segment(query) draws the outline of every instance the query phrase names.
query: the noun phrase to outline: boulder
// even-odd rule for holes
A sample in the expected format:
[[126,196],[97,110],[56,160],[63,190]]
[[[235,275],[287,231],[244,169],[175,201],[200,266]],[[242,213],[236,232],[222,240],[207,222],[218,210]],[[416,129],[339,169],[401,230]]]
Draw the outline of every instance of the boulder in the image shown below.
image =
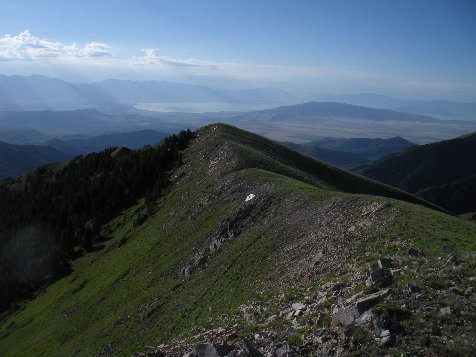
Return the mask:
[[375,317],[374,313],[370,310],[367,310],[359,317],[355,320],[356,324],[360,326],[366,326],[371,325]]
[[261,357],[263,356],[261,352],[255,347],[251,339],[244,339],[241,343],[237,345],[234,349],[227,354],[228,357]]
[[355,305],[352,305],[348,306],[336,307],[333,312],[332,325],[336,325],[339,323],[343,325],[345,327],[350,325],[354,323],[354,322],[360,315],[359,311]]
[[225,341],[220,345],[217,345],[219,344],[214,345],[215,349],[217,352],[219,356],[227,356],[230,352],[234,350],[234,346],[230,345]]
[[389,258],[385,258],[378,260],[376,264],[375,262],[372,266],[373,269],[388,269],[392,268],[392,260]]
[[444,308],[440,308],[440,313],[443,315],[452,315],[453,313],[453,311],[449,306]]
[[387,289],[377,293],[360,299],[355,302],[356,306],[360,316],[363,312],[369,309],[377,303],[381,298],[385,296],[389,293],[389,289]]
[[419,286],[413,285],[409,283],[407,285],[407,291],[411,293],[417,293],[421,292],[422,289]]
[[380,287],[385,287],[390,286],[393,282],[393,277],[390,270],[392,263],[391,259],[382,259],[372,265],[369,271],[369,278],[366,284],[370,286],[374,285]]
[[226,341],[222,343],[224,344],[215,344],[217,345],[209,344],[198,344],[195,348],[196,356],[201,357],[219,357],[226,356],[236,348],[232,345],[228,345]]
[[381,337],[379,344],[382,346],[387,346],[393,344],[395,341],[395,336],[391,334],[392,333],[388,330],[383,330],[380,336],[380,339]]
[[211,344],[198,344],[195,349],[198,357],[220,357],[217,351],[213,345]]
[[301,303],[295,303],[293,304],[292,305],[292,309],[295,310],[301,310],[306,309],[306,305],[305,305]]
[[287,344],[277,349],[274,354],[275,357],[296,357],[300,356],[299,351],[296,346],[295,346],[291,344]]

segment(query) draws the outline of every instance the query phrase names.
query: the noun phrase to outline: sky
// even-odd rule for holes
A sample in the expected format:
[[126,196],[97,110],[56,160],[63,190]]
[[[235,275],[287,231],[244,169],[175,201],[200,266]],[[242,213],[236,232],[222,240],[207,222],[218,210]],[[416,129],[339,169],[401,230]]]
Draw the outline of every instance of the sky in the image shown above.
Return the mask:
[[476,1],[450,0],[413,1],[396,0],[326,1],[210,0],[190,1],[180,0],[162,1],[158,0],[112,1],[0,0],[0,74],[40,74],[75,82],[92,82],[110,78],[141,80],[166,80],[232,88],[277,87],[296,93],[375,93],[404,98],[476,101]]

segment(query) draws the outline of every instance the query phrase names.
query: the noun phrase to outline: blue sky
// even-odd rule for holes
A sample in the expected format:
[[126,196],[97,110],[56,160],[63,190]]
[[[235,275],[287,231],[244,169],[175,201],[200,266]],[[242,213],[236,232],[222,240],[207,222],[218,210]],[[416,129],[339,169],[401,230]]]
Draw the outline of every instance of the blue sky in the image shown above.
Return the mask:
[[243,1],[154,1],[150,0],[126,1],[42,1],[0,0],[0,74],[21,74],[38,73],[74,81],[92,81],[108,78],[141,79],[162,79],[229,87],[275,86],[294,91],[328,93],[372,92],[397,96],[436,99],[476,100],[476,1],[416,1],[383,0],[375,1]]

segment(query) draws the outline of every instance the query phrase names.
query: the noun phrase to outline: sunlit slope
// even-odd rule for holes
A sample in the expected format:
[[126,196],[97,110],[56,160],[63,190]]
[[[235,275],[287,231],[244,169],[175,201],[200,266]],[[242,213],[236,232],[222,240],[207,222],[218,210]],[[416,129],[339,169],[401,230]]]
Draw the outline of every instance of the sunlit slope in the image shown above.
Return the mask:
[[[200,129],[184,154],[183,164],[172,174],[173,184],[169,192],[157,201],[153,208],[142,202],[128,209],[103,227],[103,231],[110,239],[97,246],[96,250],[72,262],[72,273],[48,287],[22,309],[1,323],[0,350],[3,355],[63,356],[68,355],[129,355],[177,337],[193,334],[195,326],[213,327],[241,323],[232,317],[241,304],[256,300],[265,304],[292,288],[303,289],[332,277],[337,280],[345,278],[351,272],[366,268],[378,258],[398,253],[410,247],[421,249],[432,259],[442,254],[444,244],[463,252],[474,252],[476,232],[474,224],[422,206],[373,195],[353,194],[342,191],[365,192],[404,194],[316,161],[251,134],[228,126],[217,125]],[[242,332],[244,336],[251,330],[245,325]]]
[[421,204],[437,209],[439,208],[415,196],[373,180],[336,167],[297,152],[279,144],[255,134],[228,125],[208,126],[207,128],[216,128],[217,132],[216,136],[227,142],[237,154],[238,168],[254,167],[282,174],[310,184],[320,188],[351,193],[360,193],[384,196]]

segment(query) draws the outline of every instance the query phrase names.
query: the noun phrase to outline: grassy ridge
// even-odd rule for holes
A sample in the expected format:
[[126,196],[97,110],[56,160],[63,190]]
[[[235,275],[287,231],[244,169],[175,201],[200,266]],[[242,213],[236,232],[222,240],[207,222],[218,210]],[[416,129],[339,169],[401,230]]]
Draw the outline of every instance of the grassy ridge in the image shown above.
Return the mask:
[[[0,349],[4,355],[92,355],[101,352],[111,355],[131,355],[149,345],[156,345],[178,336],[189,336],[197,326],[210,327],[234,322],[229,318],[242,304],[255,300],[266,300],[269,296],[293,287],[295,282],[273,286],[282,271],[294,267],[281,264],[288,246],[295,246],[299,239],[294,239],[285,221],[289,217],[309,215],[311,221],[314,213],[329,205],[335,208],[322,214],[340,212],[340,201],[365,207],[374,202],[385,202],[391,209],[382,211],[370,228],[362,228],[362,235],[347,243],[366,266],[378,258],[412,245],[424,250],[432,257],[442,253],[444,243],[464,252],[476,250],[476,227],[472,223],[417,205],[385,198],[339,192],[351,179],[368,188],[372,183],[349,173],[341,180],[333,182],[335,169],[267,141],[259,141],[257,136],[225,126],[213,134],[205,128],[184,154],[184,163],[172,175],[173,185],[169,192],[157,202],[153,212],[148,211],[144,201],[124,211],[103,227],[103,233],[111,237],[95,250],[72,262],[72,273],[48,287],[22,309],[2,321],[0,332]],[[238,166],[217,178],[210,174],[210,160],[202,160],[212,142],[219,149],[227,142],[238,154]],[[360,212],[347,209],[343,214],[349,227],[365,220]],[[287,212],[283,203],[293,203],[297,212]],[[257,196],[248,202],[244,200],[250,192]],[[182,274],[184,266],[190,268],[190,274]],[[392,222],[388,227],[382,225],[382,221]],[[138,217],[147,216],[141,225]],[[220,245],[216,250],[212,243]]]
[[258,167],[298,179],[318,187],[351,193],[357,193],[377,195],[393,198],[423,205],[435,209],[440,208],[415,196],[400,190],[354,173],[340,169],[336,167],[302,154],[255,134],[226,125],[222,125],[220,129],[228,141],[233,143],[242,149],[241,162],[241,167]]

